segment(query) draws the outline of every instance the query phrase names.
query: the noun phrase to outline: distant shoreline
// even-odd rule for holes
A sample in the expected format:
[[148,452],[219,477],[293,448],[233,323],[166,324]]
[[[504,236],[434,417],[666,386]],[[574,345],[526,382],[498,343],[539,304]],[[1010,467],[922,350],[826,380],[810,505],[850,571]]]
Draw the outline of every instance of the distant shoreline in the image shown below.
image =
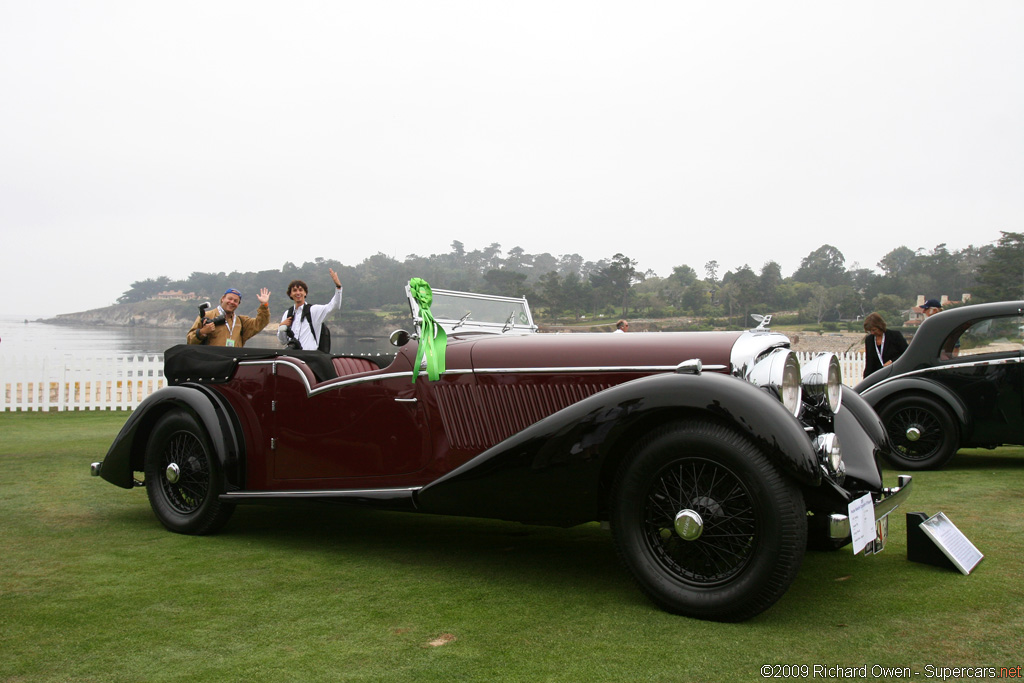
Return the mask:
[[[156,329],[180,329],[184,326],[187,331],[195,320],[183,321],[169,321],[158,324],[142,323],[115,324],[101,320],[92,321],[63,319],[59,318],[41,318],[34,320],[24,320],[27,322],[72,327],[94,328],[98,327],[118,329],[131,328]],[[271,322],[258,334],[267,334],[276,335],[277,331],[280,326],[280,322]],[[73,314],[61,314],[65,315],[75,315]]]
[[[128,304],[121,304],[82,312],[61,314],[53,317],[17,320],[67,327],[123,329],[189,330],[197,314],[196,307],[188,303],[150,300]],[[833,332],[781,331],[790,338],[794,351],[828,352],[841,353],[862,350],[864,334],[859,332]],[[400,325],[383,329],[379,326],[372,328],[361,325],[365,320],[346,321],[343,311],[335,321],[328,323],[334,334],[356,337],[385,337]],[[665,331],[699,325],[702,320],[692,317],[658,319],[632,319],[634,333]],[[598,333],[611,331],[615,321],[610,319],[591,320],[591,325],[540,324],[541,330],[547,332]],[[280,325],[272,313],[272,320],[260,334],[261,338],[275,336]],[[254,311],[242,311],[246,315],[254,315]]]

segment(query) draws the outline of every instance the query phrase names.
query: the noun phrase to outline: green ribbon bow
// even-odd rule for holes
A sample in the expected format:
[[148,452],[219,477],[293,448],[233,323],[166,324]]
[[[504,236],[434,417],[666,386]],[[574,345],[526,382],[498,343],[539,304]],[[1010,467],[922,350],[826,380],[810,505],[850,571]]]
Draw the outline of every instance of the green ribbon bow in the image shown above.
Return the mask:
[[422,324],[412,380],[415,384],[421,365],[422,358],[426,357],[428,380],[435,381],[445,372],[445,357],[447,341],[447,336],[444,330],[435,320],[430,310],[432,302],[432,291],[428,283],[420,278],[412,278],[409,282],[410,290],[419,307]]

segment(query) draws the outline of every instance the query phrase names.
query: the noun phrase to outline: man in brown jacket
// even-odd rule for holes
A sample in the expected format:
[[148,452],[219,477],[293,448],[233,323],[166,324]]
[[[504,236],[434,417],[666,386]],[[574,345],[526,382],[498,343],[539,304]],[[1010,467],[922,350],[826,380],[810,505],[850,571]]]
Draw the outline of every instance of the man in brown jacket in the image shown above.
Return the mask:
[[[230,346],[243,347],[246,341],[261,331],[269,322],[269,303],[270,291],[266,288],[262,288],[257,298],[260,303],[255,318],[243,315],[236,315],[236,310],[241,301],[241,293],[235,289],[228,289],[221,298],[217,309],[207,311],[204,318],[198,317],[187,335],[187,344],[203,344],[213,346]],[[215,320],[223,315],[223,322],[215,325]]]

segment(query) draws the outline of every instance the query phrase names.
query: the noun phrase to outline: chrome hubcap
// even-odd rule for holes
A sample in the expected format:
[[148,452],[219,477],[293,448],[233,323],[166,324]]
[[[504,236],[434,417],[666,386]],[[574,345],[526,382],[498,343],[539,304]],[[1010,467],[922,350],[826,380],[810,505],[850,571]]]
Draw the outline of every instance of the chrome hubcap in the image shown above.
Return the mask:
[[180,468],[176,463],[172,463],[167,466],[166,472],[166,478],[169,483],[175,484],[179,481],[180,477]]
[[703,521],[700,514],[693,510],[687,509],[679,512],[676,516],[674,522],[674,528],[677,535],[684,540],[689,541],[697,540],[701,536],[703,529]]
[[922,433],[919,427],[915,426],[907,427],[905,434],[908,441],[917,441],[922,437]]

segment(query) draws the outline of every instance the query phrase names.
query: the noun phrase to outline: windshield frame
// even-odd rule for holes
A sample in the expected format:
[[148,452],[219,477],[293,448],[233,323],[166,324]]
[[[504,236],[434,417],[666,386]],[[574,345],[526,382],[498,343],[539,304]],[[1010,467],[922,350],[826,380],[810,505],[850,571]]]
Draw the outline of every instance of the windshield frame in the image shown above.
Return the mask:
[[[511,297],[438,289],[432,289],[433,300],[430,311],[437,323],[449,334],[465,332],[484,332],[496,334],[530,334],[538,332],[538,327],[535,323],[526,297]],[[407,284],[406,293],[413,320],[419,330],[424,321],[418,304]],[[474,309],[483,318],[474,319]]]

